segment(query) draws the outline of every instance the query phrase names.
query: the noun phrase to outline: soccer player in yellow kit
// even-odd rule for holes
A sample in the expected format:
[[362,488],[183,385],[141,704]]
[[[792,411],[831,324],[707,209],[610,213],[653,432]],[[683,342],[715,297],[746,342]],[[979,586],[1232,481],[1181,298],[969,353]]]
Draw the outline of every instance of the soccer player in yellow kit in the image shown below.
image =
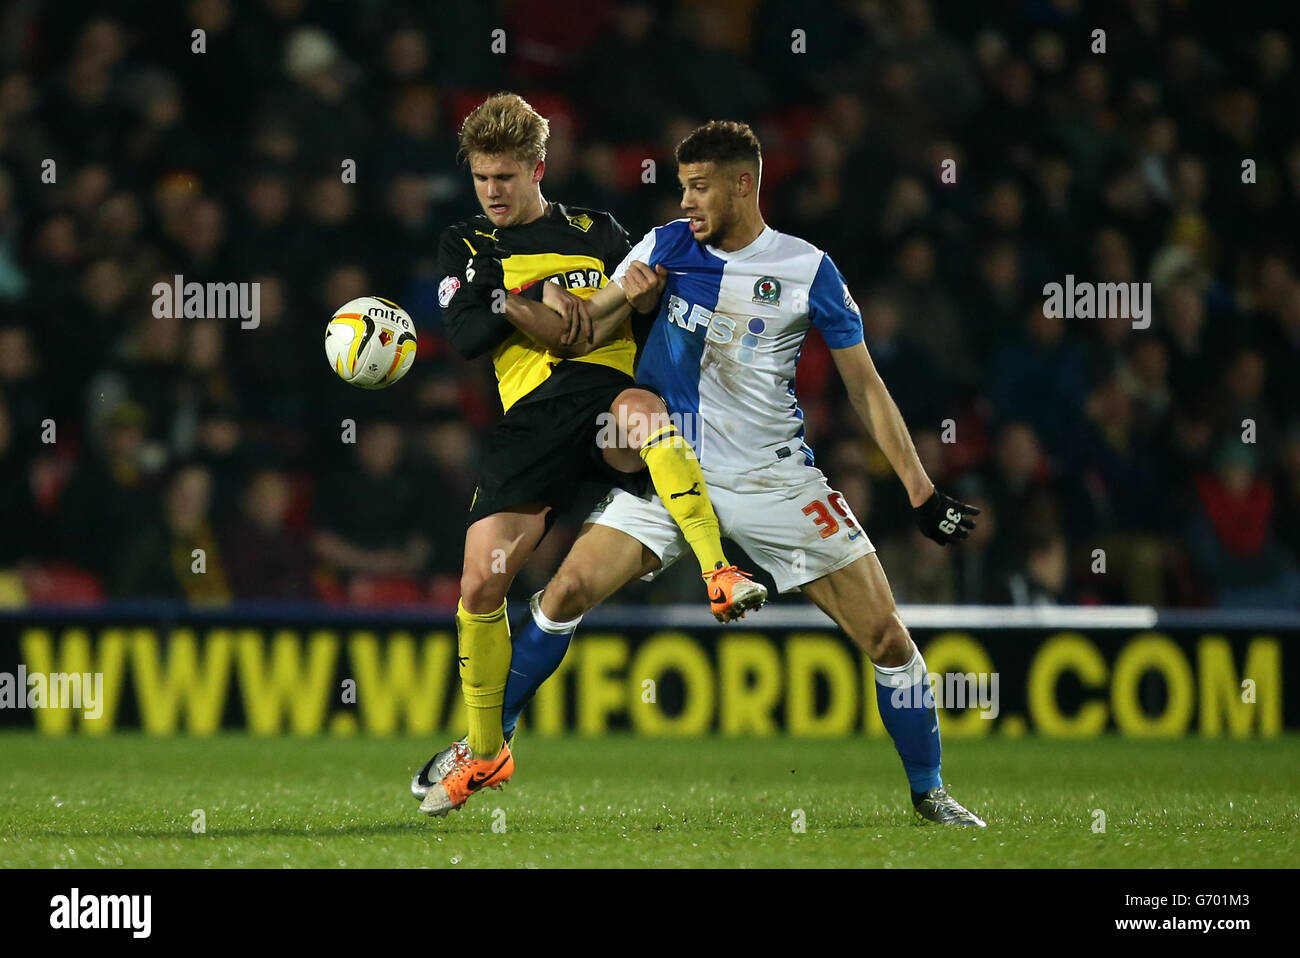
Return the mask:
[[486,440],[479,482],[470,511],[457,621],[461,678],[468,715],[468,735],[430,777],[437,755],[417,775],[426,815],[446,815],[483,787],[498,787],[513,774],[514,762],[501,723],[513,652],[516,671],[529,654],[518,643],[558,646],[561,658],[568,642],[548,642],[564,624],[547,621],[536,604],[513,649],[505,599],[513,579],[584,479],[642,493],[648,477],[698,558],[715,616],[725,622],[763,604],[767,590],[726,560],[717,522],[698,461],[656,392],[637,387],[632,374],[636,348],[631,327],[632,302],[623,303],[621,328],[598,346],[578,336],[587,298],[609,283],[609,276],[631,247],[626,233],[610,214],[546,201],[541,192],[548,124],[524,99],[509,93],[486,100],[465,119],[460,135],[460,154],[467,158],[482,213],[444,230],[439,246],[439,304],[452,346],[468,358],[491,353],[505,413]]

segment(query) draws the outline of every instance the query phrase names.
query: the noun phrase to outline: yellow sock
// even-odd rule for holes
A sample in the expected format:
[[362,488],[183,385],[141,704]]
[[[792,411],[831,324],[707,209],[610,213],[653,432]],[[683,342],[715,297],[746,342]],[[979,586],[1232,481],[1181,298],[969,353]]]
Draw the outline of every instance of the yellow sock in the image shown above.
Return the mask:
[[468,613],[459,602],[456,617],[462,689],[467,710],[469,746],[477,757],[492,757],[499,753],[503,744],[502,712],[512,653],[509,625],[506,615],[505,600],[495,612],[480,615]]
[[694,452],[674,425],[669,424],[650,435],[639,452],[648,468],[656,491],[694,552],[703,572],[710,572],[720,564],[728,566],[721,544],[719,524],[711,503],[702,471]]

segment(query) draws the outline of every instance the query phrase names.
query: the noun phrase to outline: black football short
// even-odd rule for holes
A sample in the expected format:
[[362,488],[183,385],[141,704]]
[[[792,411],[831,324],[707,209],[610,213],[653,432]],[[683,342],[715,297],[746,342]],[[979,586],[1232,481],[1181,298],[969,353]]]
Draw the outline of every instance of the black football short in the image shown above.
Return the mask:
[[622,473],[607,464],[596,441],[602,425],[601,414],[608,412],[616,397],[627,388],[641,388],[631,376],[610,367],[591,363],[564,363],[553,373],[559,393],[531,401],[527,396],[509,409],[488,435],[484,446],[478,485],[468,518],[469,525],[485,517],[529,502],[551,505],[547,527],[560,512],[574,504],[579,494],[590,494],[592,482],[604,487],[614,485],[643,496],[649,487],[649,472]]

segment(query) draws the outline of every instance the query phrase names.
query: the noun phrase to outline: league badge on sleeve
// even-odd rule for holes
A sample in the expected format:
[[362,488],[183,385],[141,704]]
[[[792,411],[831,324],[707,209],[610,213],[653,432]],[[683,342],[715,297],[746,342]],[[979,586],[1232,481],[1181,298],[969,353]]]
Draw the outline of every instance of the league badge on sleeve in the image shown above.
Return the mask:
[[438,293],[438,301],[441,308],[446,308],[460,287],[460,279],[452,274],[443,278],[439,284]]
[[854,313],[860,315],[860,310],[852,296],[846,282],[843,287],[844,306]]

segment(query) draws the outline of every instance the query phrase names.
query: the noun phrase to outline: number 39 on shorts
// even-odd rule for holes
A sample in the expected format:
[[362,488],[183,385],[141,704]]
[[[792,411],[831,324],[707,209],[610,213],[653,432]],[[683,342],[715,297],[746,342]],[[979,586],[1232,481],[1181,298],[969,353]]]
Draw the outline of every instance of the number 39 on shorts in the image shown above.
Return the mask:
[[810,516],[815,526],[819,528],[821,538],[829,538],[839,531],[841,523],[846,527],[850,541],[863,533],[839,491],[831,491],[825,500],[815,499],[802,508],[802,512],[806,515]]

